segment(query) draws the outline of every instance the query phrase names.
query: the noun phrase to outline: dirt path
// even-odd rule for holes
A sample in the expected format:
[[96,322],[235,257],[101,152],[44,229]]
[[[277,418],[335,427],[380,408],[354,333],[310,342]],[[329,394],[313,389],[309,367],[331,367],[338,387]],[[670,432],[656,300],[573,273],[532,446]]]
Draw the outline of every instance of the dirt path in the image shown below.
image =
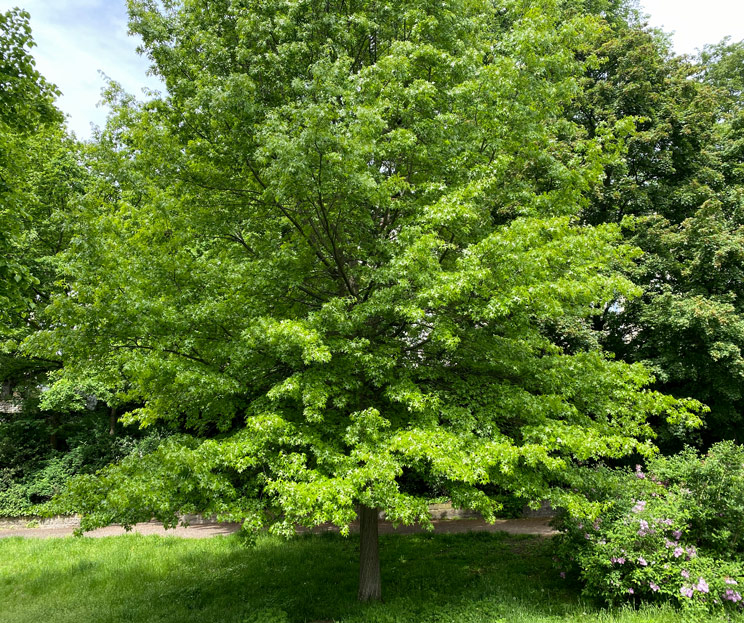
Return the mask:
[[[525,534],[545,536],[551,536],[557,533],[549,526],[549,518],[531,518],[527,519],[498,519],[495,524],[489,524],[480,519],[433,520],[435,533],[461,533],[473,531],[486,532],[506,532],[512,534]],[[159,523],[153,521],[134,525],[133,532],[146,535],[174,536],[188,538],[206,538],[219,535],[228,535],[238,531],[240,524],[218,523],[203,523],[166,530]],[[58,527],[14,528],[0,529],[0,538],[13,537],[47,538],[72,536],[75,526]],[[399,526],[396,530],[388,521],[381,521],[379,527],[380,534],[410,534],[424,531],[420,526]],[[125,530],[117,525],[86,532],[86,536],[94,538],[126,534]],[[321,532],[338,531],[334,526],[320,526],[311,530],[299,528],[298,532]],[[358,531],[358,525],[352,524],[352,532]]]

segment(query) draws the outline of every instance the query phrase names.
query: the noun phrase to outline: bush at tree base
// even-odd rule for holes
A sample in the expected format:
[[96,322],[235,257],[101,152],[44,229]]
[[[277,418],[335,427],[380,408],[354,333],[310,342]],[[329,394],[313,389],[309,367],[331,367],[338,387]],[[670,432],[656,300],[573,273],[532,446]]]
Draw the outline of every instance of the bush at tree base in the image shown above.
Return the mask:
[[586,470],[584,481],[575,483],[596,503],[594,515],[579,517],[563,513],[555,520],[562,533],[558,541],[558,554],[555,559],[562,577],[578,577],[585,584],[584,593],[612,603],[643,601],[675,601],[686,610],[744,610],[744,567],[742,556],[744,550],[744,447],[722,441],[703,456],[689,448],[675,457],[655,457],[643,468],[613,470],[602,466]]
[[[110,436],[107,429],[90,417],[80,419],[87,427],[80,426],[66,440],[68,446],[63,450],[56,451],[42,446],[38,450],[38,456],[19,464],[12,463],[7,455],[2,455],[0,443],[0,458],[7,460],[0,468],[0,517],[28,517],[52,515],[57,513],[68,514],[69,510],[59,509],[47,503],[78,474],[92,474],[112,462],[131,455],[134,461],[155,450],[168,435],[167,431],[160,429],[142,433],[128,429],[125,434],[115,437]],[[0,426],[0,437],[5,434],[13,440],[9,433],[10,426]]]

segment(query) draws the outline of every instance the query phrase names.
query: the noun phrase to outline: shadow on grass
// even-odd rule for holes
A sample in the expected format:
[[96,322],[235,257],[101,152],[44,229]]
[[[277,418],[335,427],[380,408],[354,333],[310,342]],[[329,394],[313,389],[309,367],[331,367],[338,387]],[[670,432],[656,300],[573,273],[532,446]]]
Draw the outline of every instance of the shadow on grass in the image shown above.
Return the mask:
[[254,547],[244,547],[236,536],[194,541],[165,537],[126,536],[103,539],[52,539],[44,541],[9,539],[0,544],[0,621],[65,623],[75,621],[151,623],[216,623],[328,621],[394,623],[516,621],[560,620],[563,614],[576,608],[577,599],[551,567],[549,540],[532,537],[512,537],[502,534],[475,533],[452,535],[395,535],[380,537],[384,603],[364,606],[356,602],[358,567],[358,537],[344,538],[334,534],[298,537],[288,542],[265,538]]

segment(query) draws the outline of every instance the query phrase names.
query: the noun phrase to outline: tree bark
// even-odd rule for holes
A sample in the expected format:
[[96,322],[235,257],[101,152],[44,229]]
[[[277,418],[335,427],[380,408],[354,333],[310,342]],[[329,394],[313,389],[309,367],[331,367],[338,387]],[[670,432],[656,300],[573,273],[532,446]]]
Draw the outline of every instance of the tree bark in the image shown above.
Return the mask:
[[381,584],[378,535],[378,509],[360,506],[359,510],[360,526],[360,572],[358,600],[364,602],[381,600]]
[[113,437],[116,433],[116,424],[118,419],[116,407],[111,407],[109,417],[109,435]]
[[59,446],[58,438],[57,433],[57,429],[59,422],[58,415],[55,413],[50,416],[48,420],[50,429],[50,435],[49,439],[50,445],[52,450],[58,450]]

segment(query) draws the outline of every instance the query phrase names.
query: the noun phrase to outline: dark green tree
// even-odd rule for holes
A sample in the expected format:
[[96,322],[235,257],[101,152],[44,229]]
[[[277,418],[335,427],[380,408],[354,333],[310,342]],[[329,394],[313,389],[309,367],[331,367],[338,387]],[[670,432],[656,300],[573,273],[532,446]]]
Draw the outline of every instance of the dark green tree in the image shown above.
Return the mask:
[[[742,238],[741,225],[741,143],[736,135],[737,120],[737,46],[709,48],[703,67],[693,59],[672,56],[666,37],[634,20],[616,23],[604,32],[604,42],[597,49],[597,64],[586,73],[582,92],[570,114],[592,135],[633,122],[620,151],[613,147],[616,160],[606,167],[603,183],[596,187],[590,205],[583,210],[583,218],[590,223],[623,222],[625,238],[644,252],[629,275],[643,290],[643,296],[631,301],[620,299],[606,305],[604,312],[594,317],[593,329],[605,332],[604,345],[626,361],[644,363],[656,375],[656,387],[677,396],[694,396],[712,408],[698,442],[706,444],[722,438],[740,439],[742,421],[741,380],[743,371],[744,325],[741,315],[742,282],[741,277]],[[664,447],[671,451],[692,440],[688,432],[654,423],[663,433]]]

